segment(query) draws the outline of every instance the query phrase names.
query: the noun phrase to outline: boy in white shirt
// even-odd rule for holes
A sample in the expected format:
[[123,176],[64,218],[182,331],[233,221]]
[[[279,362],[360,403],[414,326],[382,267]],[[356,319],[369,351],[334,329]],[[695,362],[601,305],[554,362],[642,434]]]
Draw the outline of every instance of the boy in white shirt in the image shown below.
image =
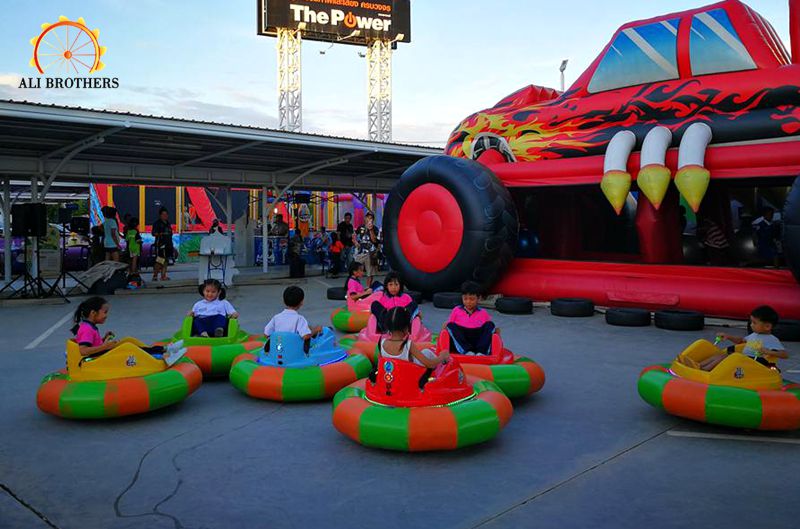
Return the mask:
[[188,315],[193,318],[192,331],[192,336],[208,337],[212,334],[215,338],[224,336],[227,326],[227,318],[238,318],[238,314],[230,302],[224,299],[225,295],[221,283],[215,279],[208,279],[198,288],[203,298],[195,303]]
[[294,286],[289,286],[284,291],[283,298],[286,309],[276,315],[269,321],[265,327],[264,332],[267,338],[265,346],[265,350],[269,350],[269,336],[277,332],[294,332],[301,336],[304,340],[304,350],[308,352],[311,338],[318,335],[322,330],[321,326],[310,327],[305,317],[299,314],[298,310],[302,307],[304,299],[304,292],[300,287]]
[[[778,314],[772,307],[764,305],[756,308],[750,314],[750,326],[753,332],[743,338],[722,333],[718,335],[718,340],[727,340],[735,344],[746,344],[742,353],[753,358],[758,362],[770,368],[777,367],[766,359],[765,355],[773,356],[778,358],[787,359],[789,356],[780,340],[772,334],[773,327],[778,323],[779,318]],[[711,357],[700,364],[700,368],[706,371],[710,371],[728,355],[723,354]],[[731,347],[728,352],[733,352]]]

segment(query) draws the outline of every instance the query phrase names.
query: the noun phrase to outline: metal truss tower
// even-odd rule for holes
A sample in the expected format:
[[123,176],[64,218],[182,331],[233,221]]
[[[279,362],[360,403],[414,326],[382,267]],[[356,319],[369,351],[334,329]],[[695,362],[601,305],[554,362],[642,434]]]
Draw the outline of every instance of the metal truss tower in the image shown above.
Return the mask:
[[284,28],[277,28],[278,78],[279,129],[291,132],[302,132],[302,85],[301,62],[301,31]]
[[390,40],[375,40],[369,44],[367,51],[368,79],[368,137],[369,141],[386,142],[391,142],[392,136],[391,87],[391,69],[392,47]]

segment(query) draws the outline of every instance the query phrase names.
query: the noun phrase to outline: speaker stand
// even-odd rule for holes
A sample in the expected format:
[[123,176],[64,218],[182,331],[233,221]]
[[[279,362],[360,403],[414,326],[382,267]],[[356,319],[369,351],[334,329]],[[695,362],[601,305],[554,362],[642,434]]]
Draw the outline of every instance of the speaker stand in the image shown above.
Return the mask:
[[[66,254],[66,230],[62,229],[61,232],[61,254],[60,271],[59,275],[56,279],[48,292],[48,296],[52,296],[55,292],[69,303],[69,301],[66,296],[70,294],[77,286],[82,286],[88,293],[89,289],[84,283],[71,273],[66,270],[65,262]],[[68,290],[67,291],[66,282],[67,276],[77,283]],[[58,286],[61,281],[61,287]]]
[[[57,282],[52,285],[41,276],[39,262],[39,244],[35,245],[34,256],[36,260],[36,276],[31,275],[28,270],[28,254],[27,250],[28,244],[27,239],[25,239],[24,262],[25,271],[23,275],[18,276],[0,290],[1,293],[10,287],[13,291],[7,299],[12,299],[18,296],[21,298],[40,298],[52,297],[54,293],[69,303],[70,302],[58,286]],[[14,289],[12,285],[20,278],[23,278],[23,284],[19,289]]]

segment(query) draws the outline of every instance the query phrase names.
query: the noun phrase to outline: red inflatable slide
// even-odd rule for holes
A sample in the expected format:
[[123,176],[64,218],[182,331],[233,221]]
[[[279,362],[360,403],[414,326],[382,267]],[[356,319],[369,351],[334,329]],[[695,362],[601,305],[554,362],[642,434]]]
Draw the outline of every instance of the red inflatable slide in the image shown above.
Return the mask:
[[185,187],[186,191],[196,214],[196,221],[193,228],[193,231],[207,231],[211,228],[213,221],[217,218],[210,201],[205,188],[199,187]]

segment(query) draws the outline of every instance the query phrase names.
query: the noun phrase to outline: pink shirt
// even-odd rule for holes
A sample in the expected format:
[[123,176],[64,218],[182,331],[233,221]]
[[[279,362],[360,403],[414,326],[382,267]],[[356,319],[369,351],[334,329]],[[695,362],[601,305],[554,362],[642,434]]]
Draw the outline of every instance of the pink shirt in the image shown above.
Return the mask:
[[448,323],[454,323],[459,326],[465,328],[478,328],[491,321],[489,314],[483,309],[478,307],[471,313],[468,312],[463,305],[459,305],[452,310],[449,318]]
[[80,345],[95,347],[102,345],[104,343],[99,331],[95,325],[89,322],[84,321],[79,324],[77,332],[75,336],[75,341]]
[[403,294],[399,296],[392,296],[385,293],[380,297],[378,301],[384,308],[388,310],[397,307],[406,307],[413,301],[411,297],[407,294]]
[[347,282],[347,295],[354,294],[352,293],[358,294],[363,293],[365,289],[359,280],[351,277]]

